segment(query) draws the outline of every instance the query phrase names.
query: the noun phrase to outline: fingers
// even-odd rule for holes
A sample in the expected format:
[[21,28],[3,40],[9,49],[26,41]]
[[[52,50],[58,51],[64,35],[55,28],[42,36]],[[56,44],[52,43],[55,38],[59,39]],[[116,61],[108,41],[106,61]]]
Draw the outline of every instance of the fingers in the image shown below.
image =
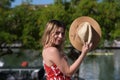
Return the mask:
[[84,45],[87,49],[88,47],[88,50],[91,50],[92,44],[92,43],[85,42]]
[[87,43],[86,41],[86,45],[90,48],[92,47],[92,43]]
[[91,42],[89,45],[89,52],[91,49],[93,44]]

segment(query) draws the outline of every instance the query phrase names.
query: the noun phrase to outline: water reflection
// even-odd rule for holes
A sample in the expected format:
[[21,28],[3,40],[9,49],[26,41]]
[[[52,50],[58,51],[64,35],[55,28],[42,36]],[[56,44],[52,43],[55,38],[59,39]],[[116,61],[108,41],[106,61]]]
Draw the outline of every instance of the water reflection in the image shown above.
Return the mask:
[[84,79],[85,80],[120,80],[120,50],[112,50],[111,54],[112,53],[114,54],[106,55],[99,55],[95,56],[91,55],[92,56],[87,56],[83,62],[80,67],[79,76],[79,77]]
[[114,62],[115,60],[114,65],[115,69],[114,72],[115,80],[120,80],[120,50],[115,50],[114,53],[115,53],[114,58]]

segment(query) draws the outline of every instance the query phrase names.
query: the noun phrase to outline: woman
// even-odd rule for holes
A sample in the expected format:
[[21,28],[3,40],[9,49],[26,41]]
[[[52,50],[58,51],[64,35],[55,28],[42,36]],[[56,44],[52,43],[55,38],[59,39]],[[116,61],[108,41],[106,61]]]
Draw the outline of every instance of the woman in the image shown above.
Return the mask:
[[43,49],[42,54],[44,64],[44,68],[46,72],[46,76],[47,80],[70,80],[70,77],[76,72],[87,53],[90,49],[92,44],[84,43],[84,45],[83,45],[81,54],[72,65],[69,65],[68,61],[67,63],[67,58],[66,58],[62,48],[63,48],[63,44],[65,40],[65,29],[66,29],[64,24],[61,22],[57,20],[52,20],[48,22],[45,29],[42,40],[43,45]]

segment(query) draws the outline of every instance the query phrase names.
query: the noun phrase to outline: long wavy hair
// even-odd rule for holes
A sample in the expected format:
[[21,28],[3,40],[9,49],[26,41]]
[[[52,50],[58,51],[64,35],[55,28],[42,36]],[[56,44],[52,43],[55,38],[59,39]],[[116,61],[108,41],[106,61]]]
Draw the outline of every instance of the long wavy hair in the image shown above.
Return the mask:
[[[44,33],[42,39],[42,44],[44,48],[47,44],[47,46],[51,46],[55,47],[57,46],[53,44],[54,42],[54,37],[51,37],[51,35],[56,33],[57,29],[60,27],[64,29],[64,34],[65,36],[65,31],[66,29],[65,24],[57,20],[50,20],[46,25]],[[62,44],[61,44],[58,46],[56,47],[59,48],[61,50],[63,46],[64,40],[65,39],[64,37]]]

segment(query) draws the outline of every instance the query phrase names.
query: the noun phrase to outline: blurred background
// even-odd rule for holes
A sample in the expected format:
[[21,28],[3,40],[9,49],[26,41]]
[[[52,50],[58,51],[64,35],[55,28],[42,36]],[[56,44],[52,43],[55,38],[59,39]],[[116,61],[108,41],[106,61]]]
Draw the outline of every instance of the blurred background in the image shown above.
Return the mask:
[[[45,2],[40,2],[43,0],[36,0],[39,2],[35,3],[34,4],[34,0],[20,0],[18,1],[22,1],[15,4],[18,0],[0,0],[0,80],[31,80],[35,79],[38,80],[42,80],[43,79],[39,78],[38,79],[40,70],[43,70],[40,72],[44,73],[42,62],[41,52],[42,48],[41,43],[41,38],[44,31],[44,28],[47,22],[52,19],[56,19],[62,21],[66,24],[67,28],[67,33],[65,45],[65,52],[68,56],[70,64],[71,63],[76,59],[78,55],[78,51],[75,50],[72,46],[69,41],[68,32],[69,32],[69,28],[73,20],[79,17],[84,16],[89,16],[95,19],[99,24],[101,28],[102,33],[102,37],[96,49],[90,52],[85,59],[79,69],[75,75],[73,75],[73,80],[120,80],[120,58],[119,60],[120,54],[120,5],[120,0],[49,0]],[[16,78],[19,76],[21,78]],[[72,52],[73,54],[70,53]]]

